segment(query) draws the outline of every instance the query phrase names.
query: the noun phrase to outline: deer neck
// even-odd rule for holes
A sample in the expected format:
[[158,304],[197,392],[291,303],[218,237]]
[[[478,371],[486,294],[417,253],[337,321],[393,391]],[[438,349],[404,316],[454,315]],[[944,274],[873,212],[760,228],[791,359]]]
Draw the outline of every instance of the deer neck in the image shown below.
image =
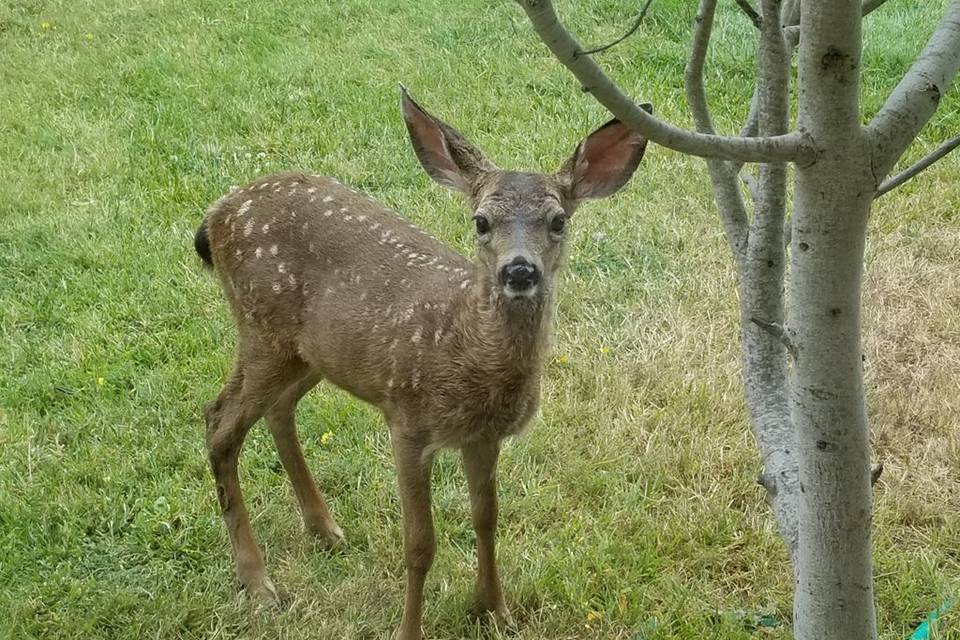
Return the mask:
[[539,376],[549,346],[553,317],[553,296],[550,288],[533,299],[511,300],[495,288],[493,282],[475,269],[476,278],[472,287],[465,291],[457,305],[458,342],[463,351],[461,357],[468,359],[473,368],[485,371],[499,379]]

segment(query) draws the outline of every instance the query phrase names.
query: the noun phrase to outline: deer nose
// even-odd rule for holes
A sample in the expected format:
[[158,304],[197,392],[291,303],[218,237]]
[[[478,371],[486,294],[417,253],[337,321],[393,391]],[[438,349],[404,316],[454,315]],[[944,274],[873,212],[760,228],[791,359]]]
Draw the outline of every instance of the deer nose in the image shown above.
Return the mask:
[[540,279],[540,272],[537,267],[521,256],[518,256],[502,267],[500,274],[501,283],[518,292],[526,291],[537,285]]

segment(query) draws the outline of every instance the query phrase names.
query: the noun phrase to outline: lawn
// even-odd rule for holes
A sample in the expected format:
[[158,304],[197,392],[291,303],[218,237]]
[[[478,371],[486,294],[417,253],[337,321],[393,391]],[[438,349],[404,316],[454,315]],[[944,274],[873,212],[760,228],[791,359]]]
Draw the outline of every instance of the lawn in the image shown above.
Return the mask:
[[[551,170],[567,157],[581,137],[608,118],[537,41],[520,9],[507,0],[344,0],[340,2],[200,0],[5,0],[0,6],[0,548],[0,638],[384,638],[399,622],[403,583],[399,506],[386,428],[375,411],[323,385],[300,404],[301,435],[310,463],[348,540],[345,549],[330,554],[303,535],[292,492],[265,429],[253,429],[241,460],[241,478],[268,567],[284,601],[280,610],[259,610],[238,590],[204,452],[201,407],[217,393],[229,366],[236,334],[218,288],[193,253],[191,238],[206,206],[235,184],[290,167],[330,174],[377,197],[454,246],[470,252],[473,234],[464,204],[426,178],[410,149],[399,114],[397,83],[403,81],[426,107],[455,124],[503,167]],[[618,197],[583,207],[572,223],[576,239],[561,287],[555,353],[546,373],[543,407],[529,435],[509,443],[501,460],[501,564],[507,599],[521,627],[515,639],[790,639],[791,575],[757,478],[761,465],[745,417],[739,374],[735,278],[701,162],[651,145],[636,177]],[[865,357],[875,457],[887,467],[876,489],[875,542],[878,611],[882,639],[900,639],[960,584],[960,152],[878,202],[871,219],[865,297]],[[443,454],[434,469],[434,505],[440,549],[427,585],[426,629],[432,638],[498,637],[467,616],[475,561],[466,487],[457,456]],[[671,121],[689,125],[680,85],[695,2],[657,0],[639,32],[599,58],[630,91]],[[865,21],[864,117],[874,113],[931,32],[944,1],[893,0]],[[725,1],[707,80],[719,128],[734,132],[747,110],[753,28]],[[559,5],[586,43],[603,43],[623,31],[640,3],[592,0]],[[914,159],[960,129],[960,100],[954,88],[909,155]],[[942,623],[939,638],[960,638],[960,614]]]

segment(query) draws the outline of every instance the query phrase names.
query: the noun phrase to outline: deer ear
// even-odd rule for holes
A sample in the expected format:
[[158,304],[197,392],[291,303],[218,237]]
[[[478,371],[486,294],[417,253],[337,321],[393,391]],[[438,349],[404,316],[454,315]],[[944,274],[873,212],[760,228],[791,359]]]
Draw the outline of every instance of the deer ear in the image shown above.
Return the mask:
[[[581,142],[574,153],[559,172],[561,180],[568,185],[570,199],[603,198],[613,194],[626,184],[637,168],[645,150],[647,140],[627,127],[615,118],[599,128]],[[653,108],[646,104],[641,106],[649,112]]]
[[455,129],[430,114],[414,101],[405,88],[401,84],[401,105],[403,115],[412,145],[423,168],[435,181],[449,188],[471,195],[475,184],[483,174],[496,168],[474,146]]

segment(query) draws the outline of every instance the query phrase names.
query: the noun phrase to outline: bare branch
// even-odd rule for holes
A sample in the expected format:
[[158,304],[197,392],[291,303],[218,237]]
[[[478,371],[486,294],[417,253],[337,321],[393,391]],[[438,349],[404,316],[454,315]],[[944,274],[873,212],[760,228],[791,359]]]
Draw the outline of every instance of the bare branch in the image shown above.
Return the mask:
[[866,16],[884,4],[888,0],[864,0],[862,3],[862,8],[861,15]]
[[[797,0],[793,6],[789,8],[785,5],[782,21],[784,35],[790,47],[794,48],[798,45],[800,37],[799,14],[799,10],[800,2]],[[884,4],[888,0],[864,0],[861,9],[861,16],[864,17]]]
[[761,29],[761,18],[759,14],[752,5],[749,0],[735,0],[736,3],[741,10],[751,21],[757,29]]
[[626,125],[656,143],[680,152],[698,156],[750,162],[791,161],[807,164],[813,161],[814,151],[805,136],[797,132],[779,136],[756,138],[699,134],[673,126],[645,112],[613,82],[589,56],[577,55],[583,49],[559,20],[550,0],[516,0],[524,9],[541,39],[592,95]]
[[[732,163],[716,159],[706,159],[717,206],[726,237],[739,267],[743,267],[748,241],[748,219],[742,194],[737,184],[738,168]],[[712,31],[716,0],[701,0],[695,22],[691,53],[685,72],[685,86],[686,94],[696,128],[699,133],[711,135],[715,133],[711,118],[704,85],[703,70],[708,46]]]
[[900,186],[941,159],[955,149],[960,146],[960,134],[944,142],[934,150],[911,166],[895,176],[884,181],[878,188],[874,197],[877,198],[894,189]]
[[873,145],[873,171],[879,180],[889,172],[906,149],[935,111],[941,98],[948,90],[960,67],[960,0],[951,0],[946,12],[928,42],[924,50],[889,97],[883,107],[868,126],[867,131]]
[[624,41],[634,33],[639,27],[644,19],[647,12],[653,0],[647,0],[640,13],[631,27],[624,35],[610,43],[599,47],[575,53],[575,56],[595,54],[609,49]]
[[787,349],[794,361],[798,360],[798,349],[789,336],[783,325],[762,320],[752,316],[749,320],[760,328],[781,342]]

